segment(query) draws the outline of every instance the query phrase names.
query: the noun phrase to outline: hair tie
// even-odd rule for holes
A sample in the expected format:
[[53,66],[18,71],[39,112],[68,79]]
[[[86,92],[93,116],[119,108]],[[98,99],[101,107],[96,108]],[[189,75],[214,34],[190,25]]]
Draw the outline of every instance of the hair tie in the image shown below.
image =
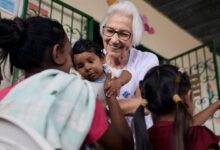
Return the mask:
[[179,72],[182,74],[184,74],[186,72],[185,69],[186,68],[179,68],[178,71]]
[[144,107],[146,107],[148,104],[148,100],[146,99],[142,99],[141,105]]
[[179,103],[177,102],[181,101],[181,99],[179,95],[177,94],[176,93],[173,97],[173,101],[176,103]]

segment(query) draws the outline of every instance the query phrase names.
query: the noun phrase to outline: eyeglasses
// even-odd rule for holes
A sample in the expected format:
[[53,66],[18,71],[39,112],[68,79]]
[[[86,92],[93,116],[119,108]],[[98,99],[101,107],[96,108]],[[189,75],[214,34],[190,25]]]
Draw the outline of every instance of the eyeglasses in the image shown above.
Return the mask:
[[131,35],[132,35],[129,31],[125,30],[121,30],[117,31],[113,28],[107,26],[103,26],[103,34],[108,37],[112,37],[116,32],[118,37],[120,40],[128,41],[126,40],[130,39]]

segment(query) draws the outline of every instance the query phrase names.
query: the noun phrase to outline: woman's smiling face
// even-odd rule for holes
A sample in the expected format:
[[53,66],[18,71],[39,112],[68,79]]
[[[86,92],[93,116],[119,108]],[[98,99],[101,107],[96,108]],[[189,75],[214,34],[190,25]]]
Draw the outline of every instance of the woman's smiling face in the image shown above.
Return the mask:
[[[132,17],[124,15],[125,14],[120,13],[116,13],[111,15],[105,25],[103,29],[103,41],[104,47],[107,52],[107,55],[110,55],[114,57],[123,57],[127,55],[124,53],[128,53],[129,49],[132,45]],[[110,32],[112,31],[115,32],[111,37],[104,34],[105,30],[105,26],[106,27],[109,29],[111,29]],[[119,33],[122,33],[122,37],[124,32],[126,34],[130,34],[129,38],[126,38],[126,40],[120,37]]]

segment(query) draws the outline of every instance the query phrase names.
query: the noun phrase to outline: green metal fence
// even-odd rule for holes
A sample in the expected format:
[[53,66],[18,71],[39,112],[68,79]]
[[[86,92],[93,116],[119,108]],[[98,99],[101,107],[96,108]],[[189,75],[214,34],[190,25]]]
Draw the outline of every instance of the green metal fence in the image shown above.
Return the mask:
[[[167,63],[173,64],[185,69],[192,78],[191,77],[192,88],[194,93],[194,97],[195,111],[198,112],[202,110],[214,102],[218,100],[220,95],[219,84],[219,80],[218,67],[216,55],[216,50],[214,42],[210,42],[208,43],[200,46],[167,60]],[[220,116],[220,111],[217,111],[205,124],[217,134],[220,135],[220,131],[219,126],[217,129],[217,123]]]
[[[159,57],[160,64],[172,64],[185,69],[185,71],[189,74],[191,78],[191,82],[194,95],[195,114],[196,113],[201,111],[214,102],[220,99],[220,91],[219,72],[218,67],[216,49],[214,41],[207,43],[190,50],[189,50],[170,59],[166,59],[165,57],[155,54]],[[218,135],[220,135],[220,126],[219,128],[220,120],[220,111],[217,111],[214,115],[210,117],[208,121],[204,124],[212,130]],[[154,51],[146,48],[142,45],[141,44],[138,48],[144,51],[148,51],[152,52]]]
[[24,0],[23,18],[25,18],[29,16],[38,15],[46,16],[57,20],[63,25],[71,41],[74,39],[75,40],[79,39],[80,38],[84,38],[93,39],[93,18],[87,14],[69,5],[68,5],[60,0],[40,0],[36,1],[32,0]]
[[[94,19],[90,16],[79,10],[69,5],[68,5],[60,0],[24,0],[24,4],[22,16],[24,18],[39,15],[48,17],[54,19],[58,20],[63,26],[72,44],[77,40],[81,38],[93,39],[93,31]],[[12,83],[13,81],[13,83],[18,80],[20,72],[15,68],[14,67]]]

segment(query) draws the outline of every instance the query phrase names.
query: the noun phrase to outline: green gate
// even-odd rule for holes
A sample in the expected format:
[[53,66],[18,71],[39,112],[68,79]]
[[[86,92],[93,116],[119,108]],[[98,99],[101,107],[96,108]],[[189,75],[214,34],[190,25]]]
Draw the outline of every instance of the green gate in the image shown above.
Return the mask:
[[[31,16],[35,16],[38,15],[48,17],[54,19],[55,19],[60,22],[63,26],[72,44],[77,40],[81,38],[93,39],[93,31],[94,19],[90,16],[73,7],[70,6],[60,0],[24,0],[24,4],[22,16],[24,18]],[[21,73],[15,68],[13,68],[13,76],[12,83],[16,82],[18,80]]]
[[[214,42],[210,42],[208,43],[200,46],[186,52],[177,56],[167,60],[167,63],[173,64],[181,68],[184,68],[188,73],[191,77],[192,89],[193,89],[194,97],[195,111],[198,112],[202,110],[208,106],[209,105],[218,100],[220,95],[219,83],[218,64],[217,66],[216,50]],[[204,124],[207,126],[211,129],[217,134],[220,135],[220,127],[216,128],[218,123],[218,127],[220,123],[220,111],[218,111]]]
[[64,27],[71,41],[74,39],[75,40],[76,40],[80,38],[87,38],[92,40],[93,36],[93,18],[77,9],[68,5],[60,0],[24,0],[24,7],[22,17],[24,18],[35,15],[39,15],[48,17],[54,19],[58,20]]

